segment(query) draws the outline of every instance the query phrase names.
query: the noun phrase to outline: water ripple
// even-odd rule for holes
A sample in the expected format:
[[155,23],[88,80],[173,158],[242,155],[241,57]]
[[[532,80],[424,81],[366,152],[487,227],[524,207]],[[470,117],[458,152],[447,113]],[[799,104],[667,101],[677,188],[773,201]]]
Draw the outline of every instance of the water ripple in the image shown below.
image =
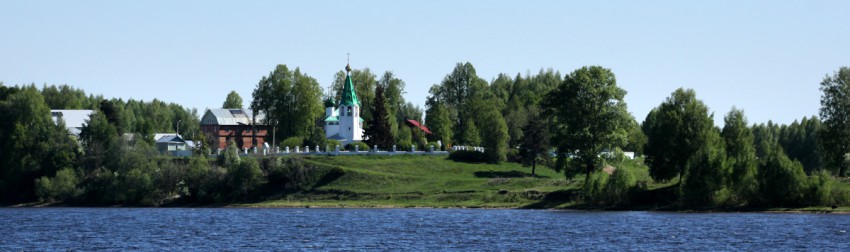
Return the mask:
[[722,213],[700,214],[645,212],[611,212],[435,209],[254,209],[202,208],[198,209],[166,208],[41,208],[32,209],[6,208],[0,211],[0,251],[65,250],[233,250],[244,251],[271,250],[496,250],[581,250],[652,251],[783,250],[812,250],[845,251],[850,250],[849,215],[746,213]]

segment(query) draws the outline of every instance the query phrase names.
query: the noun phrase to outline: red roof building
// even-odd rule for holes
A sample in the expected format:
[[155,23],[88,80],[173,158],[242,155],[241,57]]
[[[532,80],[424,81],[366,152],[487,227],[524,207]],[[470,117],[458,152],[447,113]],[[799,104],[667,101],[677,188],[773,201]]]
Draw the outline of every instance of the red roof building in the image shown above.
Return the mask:
[[408,119],[405,121],[408,126],[418,128],[429,135],[433,133],[425,126],[416,121],[411,119]]

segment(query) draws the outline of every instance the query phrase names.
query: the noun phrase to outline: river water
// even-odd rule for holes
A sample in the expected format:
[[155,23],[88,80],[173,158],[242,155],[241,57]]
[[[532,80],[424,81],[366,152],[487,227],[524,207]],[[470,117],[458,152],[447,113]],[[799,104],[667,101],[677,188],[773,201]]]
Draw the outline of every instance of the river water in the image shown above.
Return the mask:
[[0,251],[67,250],[179,250],[228,250],[232,251],[263,250],[291,251],[296,250],[495,250],[499,251],[512,250],[532,251],[539,250],[583,250],[625,251],[640,250],[671,251],[762,250],[795,250],[850,251],[850,215],[833,214],[731,213],[603,212],[536,210],[426,209],[255,209],[233,208],[0,208]]

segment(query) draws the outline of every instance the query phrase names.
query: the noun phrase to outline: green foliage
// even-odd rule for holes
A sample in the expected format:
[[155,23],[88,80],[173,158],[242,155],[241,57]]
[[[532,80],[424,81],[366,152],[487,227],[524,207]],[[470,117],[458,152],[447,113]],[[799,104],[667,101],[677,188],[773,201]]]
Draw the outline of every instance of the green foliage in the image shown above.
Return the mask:
[[842,177],[846,175],[848,164],[845,160],[845,156],[850,152],[850,122],[850,67],[842,67],[831,76],[826,76],[820,84],[820,89],[823,93],[821,97],[821,104],[820,115],[823,121],[823,129],[821,139],[827,164],[835,174]]
[[343,170],[337,167],[332,167],[316,165],[307,162],[300,158],[273,158],[267,160],[268,180],[269,184],[277,186],[286,191],[310,190],[326,180],[337,178],[346,174]]
[[805,174],[800,163],[789,159],[778,145],[774,143],[768,152],[765,159],[761,162],[757,173],[757,177],[761,199],[761,204],[769,206],[798,206],[802,204],[806,182],[805,178]]
[[338,140],[328,139],[325,144],[330,148],[330,151],[336,150],[335,149],[336,146],[340,146],[342,148],[344,147]]
[[325,146],[327,139],[325,138],[326,136],[323,127],[314,127],[313,130],[310,135],[309,138],[305,139],[304,144],[310,146]]
[[605,201],[612,205],[628,205],[632,191],[636,184],[636,179],[627,169],[619,168],[614,170],[613,174],[609,178],[604,188]]
[[383,85],[376,86],[375,95],[375,99],[371,108],[372,118],[368,122],[369,126],[364,133],[364,137],[368,139],[368,145],[376,145],[382,148],[386,148],[387,146],[391,146],[394,142],[394,136],[391,129],[390,121],[395,119],[395,117],[388,114],[387,105],[387,100],[385,94],[385,89]]
[[613,206],[624,206],[630,204],[630,199],[637,183],[634,176],[628,169],[620,168],[616,168],[610,176],[604,172],[595,172],[591,175],[589,180],[585,184],[584,188],[585,202],[592,205]]
[[523,128],[522,132],[523,140],[521,138],[519,154],[523,165],[532,167],[532,176],[536,175],[536,166],[538,163],[547,164],[549,160],[550,152],[550,146],[549,142],[550,138],[548,128],[548,123],[540,117],[539,112],[535,111],[530,113],[529,112],[526,126]]
[[751,127],[753,133],[754,141],[754,146],[756,151],[756,155],[758,159],[762,160],[767,158],[768,154],[771,150],[779,141],[779,136],[781,132],[781,127],[769,120],[766,124],[756,124]]
[[255,111],[262,112],[267,115],[263,123],[276,126],[277,135],[285,138],[297,136],[303,137],[308,136],[318,127],[316,123],[322,115],[323,111],[321,97],[321,88],[315,79],[301,72],[297,67],[293,72],[289,70],[286,65],[277,65],[275,69],[267,76],[262,77],[252,94],[253,99],[250,108]]
[[430,96],[426,104],[428,108],[425,119],[426,125],[432,132],[433,134],[429,136],[429,140],[434,141],[441,141],[441,143],[449,149],[452,145],[452,122],[449,116],[449,113],[444,104],[434,101],[433,102]]
[[227,96],[222,106],[222,108],[230,108],[235,109],[244,107],[243,106],[243,102],[241,96],[235,91],[231,91]]
[[35,185],[36,179],[46,176],[51,176],[61,169],[74,166],[77,161],[77,145],[68,135],[64,123],[55,124],[51,119],[50,112],[42,96],[34,85],[2,89],[0,104],[0,154],[0,198],[0,202],[28,202],[37,200]]
[[635,156],[642,156],[644,152],[644,148],[646,145],[648,140],[646,135],[643,131],[641,127],[634,118],[630,116],[631,118],[627,132],[627,144],[621,148],[624,150],[629,151],[635,152]]
[[226,148],[222,156],[221,162],[220,162],[223,167],[231,167],[240,163],[241,159],[239,154],[240,152],[238,148],[236,147],[236,143],[232,141],[231,141]]
[[696,206],[709,206],[714,205],[717,201],[717,194],[725,188],[726,180],[730,173],[728,165],[726,163],[726,153],[723,140],[717,131],[713,129],[708,132],[706,139],[706,143],[688,161],[684,176],[684,180],[680,185],[682,202],[687,205]]
[[816,117],[807,118],[803,117],[801,121],[795,120],[791,125],[782,125],[780,128],[778,138],[779,143],[783,148],[790,159],[800,161],[804,168],[807,174],[811,174],[824,168],[822,164],[823,150],[819,133],[823,131],[821,121]]
[[729,191],[724,198],[724,204],[731,205],[739,205],[744,204],[755,199],[758,189],[758,184],[755,178],[758,164],[754,143],[754,137],[752,131],[747,125],[747,121],[742,110],[733,108],[725,117],[724,124],[721,134],[725,142],[725,146],[727,157],[726,163],[732,172],[727,180],[727,185]]
[[412,142],[408,141],[397,141],[396,146],[397,151],[411,151],[411,147],[413,144]]
[[829,172],[825,171],[814,172],[808,179],[807,190],[805,193],[806,205],[813,206],[830,206],[835,204],[841,199],[836,199],[833,194],[835,181]]
[[506,155],[508,147],[508,143],[509,137],[507,127],[504,120],[498,110],[494,107],[488,106],[489,109],[486,109],[481,113],[479,115],[481,119],[482,146],[485,150],[484,154],[488,163],[498,163],[506,160]]
[[103,100],[102,97],[95,97],[91,96],[87,97],[84,91],[80,89],[77,89],[67,85],[62,85],[58,86],[52,85],[48,86],[46,85],[42,88],[41,92],[48,107],[52,109],[95,109],[100,101]]
[[35,180],[36,188],[36,192],[40,200],[45,201],[62,201],[70,199],[81,194],[82,190],[77,187],[79,180],[74,170],[70,168],[65,168],[58,171],[52,179],[45,176]]
[[473,121],[470,119],[465,122],[466,127],[464,127],[465,131],[463,133],[460,141],[463,145],[472,146],[480,146],[481,142],[481,135],[477,127]]
[[190,158],[184,179],[182,180],[186,188],[186,192],[181,192],[181,196],[191,198],[191,199],[200,201],[207,193],[202,193],[203,184],[212,171],[210,161],[203,155],[195,155]]
[[688,163],[707,142],[707,137],[714,129],[712,116],[703,102],[697,99],[694,90],[678,88],[659,106],[651,110],[643,124],[643,130],[647,137],[647,143],[644,149],[646,161],[650,168],[650,175],[657,181],[667,181],[679,175],[681,181]]
[[547,95],[543,103],[547,116],[553,120],[553,143],[557,146],[559,160],[571,154],[575,160],[583,165],[587,179],[596,167],[598,156],[603,150],[624,145],[627,139],[626,133],[629,116],[624,98],[627,92],[617,86],[615,77],[611,70],[598,66],[587,66],[576,70],[566,76],[565,80],[554,90]]
[[289,137],[280,143],[281,148],[285,147],[289,147],[292,152],[296,146],[299,146],[303,148],[304,144],[304,139],[301,137]]
[[398,133],[395,139],[396,145],[401,146],[409,146],[413,141],[412,131],[410,127],[409,127],[405,124],[401,124],[397,132]]
[[452,142],[464,145],[477,145],[480,141],[480,137],[475,128],[469,130],[468,127],[477,127],[470,119],[474,117],[474,112],[470,110],[468,103],[477,97],[482,98],[491,91],[487,87],[488,85],[486,81],[477,76],[476,71],[472,64],[468,63],[457,63],[455,67],[450,74],[446,75],[442,82],[438,85],[432,86],[429,92],[432,101],[445,105],[452,123],[452,128],[451,130],[454,134]]
[[606,204],[605,199],[605,194],[604,190],[609,178],[608,174],[604,172],[598,172],[598,171],[591,174],[585,181],[583,191],[584,189],[584,198],[585,202],[594,205],[602,205]]
[[240,163],[231,165],[227,167],[228,173],[228,177],[227,184],[230,189],[230,199],[234,200],[249,196],[249,193],[255,189],[266,183],[266,178],[259,166],[257,159],[252,157],[246,158]]
[[[394,120],[388,120],[394,136],[397,136],[397,130],[399,125],[404,125],[405,115],[411,113],[402,111],[405,106],[406,102],[402,95],[404,94],[406,85],[404,81],[398,78],[396,78],[392,71],[386,71],[376,85],[384,88],[385,92],[388,115]],[[421,118],[420,116],[415,118]]]
[[356,150],[355,149],[355,146],[359,146],[359,151],[368,151],[371,149],[367,143],[361,142],[351,142],[345,146],[345,150],[352,151]]

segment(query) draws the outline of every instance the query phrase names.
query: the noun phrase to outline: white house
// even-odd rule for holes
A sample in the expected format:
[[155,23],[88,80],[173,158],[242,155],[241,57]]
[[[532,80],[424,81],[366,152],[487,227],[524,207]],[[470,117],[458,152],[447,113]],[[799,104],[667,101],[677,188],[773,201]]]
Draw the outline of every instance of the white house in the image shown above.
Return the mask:
[[60,119],[64,121],[66,127],[70,134],[75,136],[79,136],[81,130],[85,125],[85,121],[89,119],[91,114],[95,112],[92,110],[51,110],[51,116],[54,122],[58,124]]
[[339,104],[334,104],[333,98],[329,97],[325,102],[325,106],[326,116],[324,128],[326,134],[326,138],[340,141],[343,145],[353,142],[358,142],[363,140],[363,120],[360,116],[361,108],[361,104],[357,98],[352,80],[350,74],[351,69],[348,64],[345,69],[347,73],[341,97]]

